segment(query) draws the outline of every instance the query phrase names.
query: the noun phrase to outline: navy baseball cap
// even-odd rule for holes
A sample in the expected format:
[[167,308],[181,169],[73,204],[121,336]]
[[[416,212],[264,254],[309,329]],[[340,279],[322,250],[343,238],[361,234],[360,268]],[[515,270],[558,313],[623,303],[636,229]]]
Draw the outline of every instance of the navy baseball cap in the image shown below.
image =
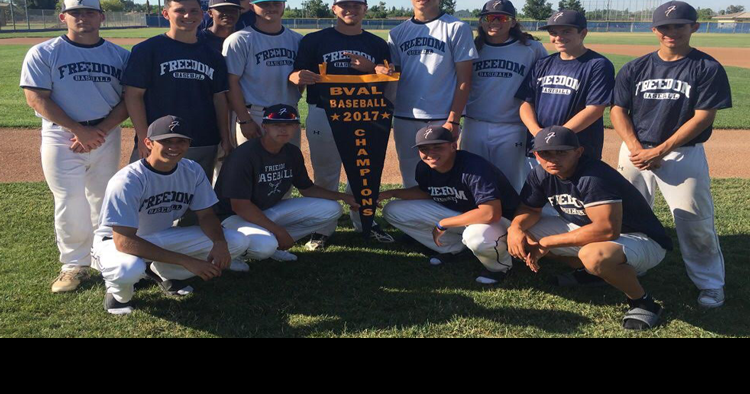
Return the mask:
[[178,117],[169,115],[161,118],[152,123],[149,127],[148,131],[147,138],[153,141],[158,141],[173,138],[182,138],[192,140],[191,134],[185,121]]
[[517,11],[513,4],[507,0],[491,0],[485,4],[479,16],[483,16],[491,14],[499,14],[508,15],[514,18],[516,18]]
[[569,129],[561,126],[553,126],[541,130],[536,136],[534,140],[534,145],[533,152],[550,151],[563,151],[574,150],[580,148],[580,143],[576,133]]
[[83,9],[95,10],[101,12],[103,11],[99,0],[64,0],[62,4],[61,10],[63,13],[74,10]]
[[687,3],[679,1],[671,1],[662,5],[655,10],[653,17],[653,22],[652,27],[658,27],[666,25],[695,24],[698,19],[698,14],[695,8]]
[[367,0],[334,0],[333,5],[344,3],[358,3],[367,4]]
[[284,123],[300,123],[300,117],[297,109],[291,106],[283,104],[278,104],[265,109],[263,120],[263,124]]
[[209,9],[217,8],[222,7],[233,7],[242,8],[241,3],[240,5],[240,0],[210,0],[208,8]]
[[583,13],[573,10],[562,10],[552,15],[548,20],[545,26],[540,27],[540,30],[547,30],[552,27],[575,27],[581,30],[587,29],[587,21]]
[[286,2],[286,0],[254,0],[250,2],[252,3],[250,4],[256,4],[264,2]]
[[455,139],[451,131],[441,126],[429,126],[417,131],[416,144],[413,148],[417,148],[421,146],[449,143],[455,142]]

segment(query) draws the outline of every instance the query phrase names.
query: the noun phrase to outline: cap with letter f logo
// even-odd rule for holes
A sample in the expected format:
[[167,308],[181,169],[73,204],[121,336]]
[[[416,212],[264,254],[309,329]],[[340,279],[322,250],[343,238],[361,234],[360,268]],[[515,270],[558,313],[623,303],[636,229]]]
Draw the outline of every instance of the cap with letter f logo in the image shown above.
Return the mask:
[[61,11],[64,13],[70,11],[82,9],[89,10],[93,10],[103,12],[101,7],[100,0],[63,0]]
[[173,138],[183,138],[192,140],[188,126],[184,120],[178,117],[168,115],[157,120],[150,125],[148,131],[147,138],[153,141],[158,141]]
[[413,148],[415,148],[426,145],[434,145],[446,143],[452,143],[456,141],[451,131],[441,126],[429,126],[417,131],[416,144]]
[[535,136],[533,152],[550,151],[565,151],[578,149],[581,146],[579,140],[576,134],[570,129],[560,126],[552,126],[542,130]]
[[653,17],[653,22],[652,27],[658,27],[668,25],[676,25],[695,24],[698,19],[698,14],[696,9],[689,4],[681,1],[671,1],[662,5],[655,10]]

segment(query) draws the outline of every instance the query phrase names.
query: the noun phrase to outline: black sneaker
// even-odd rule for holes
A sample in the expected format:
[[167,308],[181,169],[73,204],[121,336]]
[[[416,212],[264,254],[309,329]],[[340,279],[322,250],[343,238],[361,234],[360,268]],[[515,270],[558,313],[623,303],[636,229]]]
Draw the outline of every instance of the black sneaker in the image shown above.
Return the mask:
[[107,293],[104,300],[104,310],[110,314],[115,315],[128,315],[132,313],[134,309],[131,302],[123,303],[118,302],[112,294]]
[[164,293],[170,296],[183,297],[192,294],[194,291],[193,287],[189,285],[184,281],[178,280],[163,280],[162,278],[152,271],[150,266],[148,266],[146,272],[149,278],[150,278],[157,283]]
[[380,243],[385,244],[390,244],[395,243],[395,239],[391,235],[387,234],[376,222],[371,229],[370,238]]
[[480,275],[476,278],[476,282],[485,285],[495,285],[499,284],[504,281],[507,277],[511,271],[505,272],[492,272],[486,269],[484,269]]
[[465,250],[457,254],[445,253],[447,254],[441,254],[430,257],[429,263],[434,266],[438,266],[444,264],[449,264],[459,262],[474,256],[469,250],[465,249]]
[[608,286],[608,283],[601,278],[588,273],[585,269],[578,269],[571,272],[559,275],[553,279],[553,284],[560,287],[583,287],[587,288],[602,287]]

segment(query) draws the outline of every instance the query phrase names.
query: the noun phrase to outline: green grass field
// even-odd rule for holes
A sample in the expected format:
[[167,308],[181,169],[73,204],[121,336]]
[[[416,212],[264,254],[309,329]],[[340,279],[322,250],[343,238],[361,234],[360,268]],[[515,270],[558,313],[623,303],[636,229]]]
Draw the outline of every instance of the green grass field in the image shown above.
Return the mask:
[[[18,86],[20,75],[20,68],[26,53],[31,46],[19,45],[0,45],[0,108],[4,109],[0,113],[0,127],[36,128],[40,126],[40,121],[26,105],[22,90]],[[716,129],[750,129],[750,69],[734,67],[725,67],[731,81],[734,104],[734,108],[719,112],[715,125]],[[606,55],[614,64],[617,70],[634,58],[620,55]],[[300,111],[303,119],[306,119],[307,106],[303,99],[300,104]],[[608,113],[605,117],[605,125],[611,128]],[[131,127],[130,121],[126,121],[125,126]]]
[[[521,265],[503,286],[494,289],[481,287],[472,281],[481,269],[477,260],[443,267],[430,267],[421,251],[397,246],[374,247],[353,232],[348,216],[340,222],[343,229],[335,236],[327,252],[306,253],[295,247],[301,259],[295,263],[253,262],[248,274],[227,273],[217,281],[195,283],[196,293],[184,300],[165,297],[154,286],[137,292],[137,312],[128,318],[108,316],[101,307],[105,289],[100,277],[87,278],[79,292],[61,295],[49,294],[49,285],[59,269],[54,241],[52,197],[44,184],[1,184],[0,194],[0,260],[0,337],[411,337],[721,337],[750,336],[750,246],[746,240],[750,231],[750,180],[718,180],[714,183],[719,231],[726,261],[728,303],[717,311],[704,311],[696,306],[697,291],[687,277],[679,252],[671,252],[663,263],[644,278],[643,283],[665,307],[665,324],[655,331],[635,334],[623,331],[619,325],[625,309],[623,296],[614,289],[582,290],[560,289],[546,284],[550,276],[565,272],[565,267],[548,263],[537,276]],[[675,239],[671,218],[662,201],[655,209]]]

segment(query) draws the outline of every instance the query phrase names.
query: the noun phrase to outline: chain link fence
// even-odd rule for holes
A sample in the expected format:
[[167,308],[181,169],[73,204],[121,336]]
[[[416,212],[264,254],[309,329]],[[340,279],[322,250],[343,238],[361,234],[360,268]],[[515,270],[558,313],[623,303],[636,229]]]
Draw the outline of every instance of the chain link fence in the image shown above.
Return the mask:
[[[0,31],[24,31],[47,30],[59,30],[67,28],[59,21],[59,16],[60,12],[55,10],[41,10],[25,9],[23,0],[21,0],[19,5],[15,0],[12,5],[4,2],[0,3]],[[142,13],[107,12],[105,21],[102,25],[103,28],[119,28],[142,27],[146,27],[146,14]]]

